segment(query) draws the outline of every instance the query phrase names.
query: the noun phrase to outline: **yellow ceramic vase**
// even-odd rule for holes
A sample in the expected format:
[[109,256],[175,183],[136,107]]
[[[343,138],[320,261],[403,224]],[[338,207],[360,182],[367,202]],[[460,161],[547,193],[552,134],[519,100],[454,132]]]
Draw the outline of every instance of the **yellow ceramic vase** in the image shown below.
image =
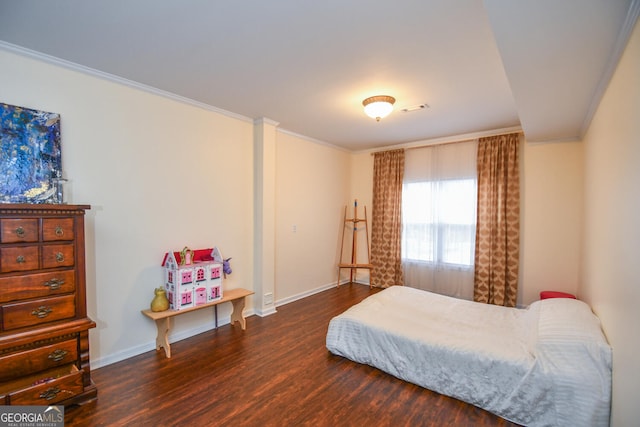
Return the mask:
[[155,295],[150,305],[151,311],[155,312],[166,311],[169,307],[169,301],[163,288],[155,288]]

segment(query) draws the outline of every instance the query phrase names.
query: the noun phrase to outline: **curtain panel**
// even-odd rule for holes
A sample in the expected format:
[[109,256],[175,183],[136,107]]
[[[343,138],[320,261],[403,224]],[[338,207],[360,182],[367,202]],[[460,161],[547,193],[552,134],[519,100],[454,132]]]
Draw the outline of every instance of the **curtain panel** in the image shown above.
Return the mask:
[[472,300],[474,291],[474,254],[477,195],[477,140],[472,140],[408,149],[405,154],[405,169],[403,187],[403,208],[402,264],[405,285],[445,295]]
[[519,134],[507,134],[479,139],[478,150],[478,194],[475,250],[474,301],[512,307],[516,306],[519,262],[520,212],[519,164]]
[[371,262],[373,266],[370,276],[370,285],[384,288],[395,285],[403,285],[403,274],[401,264],[402,199],[402,190],[405,154],[403,150],[392,150],[374,154],[372,217]]

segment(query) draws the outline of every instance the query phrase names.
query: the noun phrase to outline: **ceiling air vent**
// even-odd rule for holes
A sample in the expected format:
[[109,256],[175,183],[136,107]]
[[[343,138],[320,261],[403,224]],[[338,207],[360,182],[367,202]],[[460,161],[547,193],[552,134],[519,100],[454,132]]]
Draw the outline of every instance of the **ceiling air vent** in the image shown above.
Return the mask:
[[425,103],[426,104],[423,104],[407,107],[400,110],[405,113],[421,110],[423,110],[429,108],[429,105]]

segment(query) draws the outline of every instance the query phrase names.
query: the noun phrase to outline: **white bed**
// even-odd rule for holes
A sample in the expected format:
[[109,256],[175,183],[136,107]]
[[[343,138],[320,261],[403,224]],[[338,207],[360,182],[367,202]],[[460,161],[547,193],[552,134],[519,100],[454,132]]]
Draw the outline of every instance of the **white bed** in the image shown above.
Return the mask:
[[329,351],[357,362],[371,365],[399,378],[475,405],[513,422],[528,426],[609,426],[611,386],[611,350],[602,332],[599,320],[585,303],[574,299],[558,298],[534,302],[526,309],[509,308],[461,300],[403,286],[393,286],[369,297],[330,321],[325,344]]

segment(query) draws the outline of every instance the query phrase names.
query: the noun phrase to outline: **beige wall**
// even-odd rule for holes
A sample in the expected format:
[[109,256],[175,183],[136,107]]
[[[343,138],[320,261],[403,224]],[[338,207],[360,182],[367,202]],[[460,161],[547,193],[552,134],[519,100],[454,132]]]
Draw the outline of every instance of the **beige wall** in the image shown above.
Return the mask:
[[349,202],[350,155],[347,151],[307,140],[302,137],[283,132],[278,132],[277,138],[276,171],[276,304],[288,302],[335,285],[337,278],[337,263],[340,230],[344,206]]
[[373,155],[368,152],[360,152],[352,154],[351,158],[351,166],[350,189],[351,199],[357,199],[365,205],[370,207],[372,202],[373,178]]
[[[162,285],[161,260],[167,250],[179,250],[186,245],[196,248],[218,245],[225,256],[231,256],[234,271],[225,284],[225,288],[252,287],[253,211],[252,122],[229,117],[89,75],[0,50],[0,80],[2,87],[2,102],[61,114],[62,160],[64,173],[70,180],[67,193],[67,202],[92,205],[86,220],[87,290],[89,315],[97,322],[97,328],[90,332],[90,347],[93,367],[104,365],[154,348],[155,327],[152,321],[142,316],[140,310],[149,306],[155,287]],[[213,313],[198,312],[176,319],[173,338],[177,339],[212,327]],[[228,317],[229,308],[221,307],[220,318]]]
[[[369,243],[371,233],[373,174],[373,156],[368,152],[352,153],[351,160],[350,195],[347,213],[348,218],[353,218],[353,202],[358,199],[359,211],[358,215],[361,219],[364,214],[364,209],[366,206],[369,232]],[[358,249],[358,263],[368,263],[365,250],[367,242],[364,233],[358,232],[357,241]],[[360,283],[369,283],[369,270],[363,270],[361,269],[356,271],[355,280]],[[348,247],[345,247],[344,260],[346,262],[350,261],[351,252]],[[342,280],[345,281],[349,279],[349,270],[345,268],[342,272]],[[352,241],[352,236],[346,229],[345,236],[345,245]]]
[[[254,219],[259,217],[254,197],[254,183],[265,179],[254,175],[254,134],[258,128],[251,119],[225,114],[181,102],[175,99],[47,62],[0,50],[0,79],[3,89],[1,102],[60,113],[62,126],[63,170],[70,181],[67,187],[67,202],[93,205],[87,216],[87,285],[89,314],[99,325],[90,333],[92,366],[99,367],[155,348],[155,325],[139,312],[151,302],[154,288],[162,284],[161,259],[166,250],[179,250],[186,245],[196,248],[218,245],[226,257],[232,257],[233,274],[227,277],[225,289],[244,287],[261,292],[255,277],[255,247]],[[276,304],[289,302],[334,285],[337,278],[336,267],[343,210],[350,199],[350,152],[281,131],[275,133],[275,160],[268,166],[275,169],[275,202],[268,200],[270,214],[274,215],[275,261],[262,269],[274,276],[274,299]],[[176,318],[171,340],[179,340],[211,328],[214,314],[204,311]],[[249,302],[247,313],[264,311],[257,296]],[[228,321],[230,307],[220,306],[220,322]]]
[[582,144],[578,142],[545,144],[531,144],[525,142],[522,153],[521,166],[522,183],[521,190],[521,253],[520,286],[518,294],[518,305],[527,305],[539,298],[539,292],[543,290],[554,290],[576,294],[578,287],[578,280],[583,191],[582,182]]
[[604,330],[613,349],[613,389],[612,426],[636,426],[640,417],[640,406],[637,399],[640,394],[640,365],[638,357],[640,350],[640,308],[640,199],[638,187],[640,183],[640,24],[636,25],[629,43],[584,139],[585,151],[584,181],[585,185],[583,256],[579,293],[582,299],[590,303],[602,322]]

